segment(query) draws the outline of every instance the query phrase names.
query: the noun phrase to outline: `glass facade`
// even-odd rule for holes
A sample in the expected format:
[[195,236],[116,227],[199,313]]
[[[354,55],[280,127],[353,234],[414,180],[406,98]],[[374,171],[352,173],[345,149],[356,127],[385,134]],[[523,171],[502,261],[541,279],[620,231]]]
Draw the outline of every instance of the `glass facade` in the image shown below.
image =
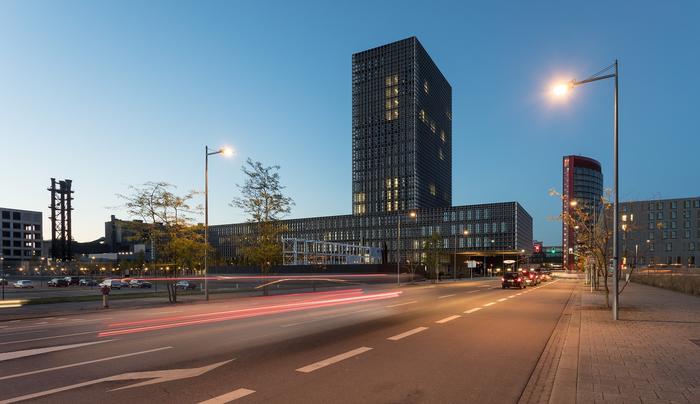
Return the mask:
[[359,215],[451,206],[451,162],[452,156],[451,87],[415,36],[403,40],[354,54],[352,58],[352,132],[353,138],[352,171],[353,215]]
[[[600,212],[603,193],[603,177],[600,163],[593,159],[581,156],[563,156],[563,172],[562,213],[572,214],[573,210],[571,203],[575,201],[578,207],[582,208],[590,213],[594,212]],[[575,270],[576,235],[573,228],[563,223],[562,229],[563,253],[563,268],[570,270]]]

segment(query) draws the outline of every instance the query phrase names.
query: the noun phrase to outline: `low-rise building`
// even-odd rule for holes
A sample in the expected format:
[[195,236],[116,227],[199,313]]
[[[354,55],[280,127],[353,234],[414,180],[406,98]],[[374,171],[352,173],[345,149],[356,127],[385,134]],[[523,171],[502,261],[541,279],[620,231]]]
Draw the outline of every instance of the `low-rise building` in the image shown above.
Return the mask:
[[42,212],[0,207],[0,252],[5,265],[15,266],[27,261],[38,260],[41,255],[42,243]]

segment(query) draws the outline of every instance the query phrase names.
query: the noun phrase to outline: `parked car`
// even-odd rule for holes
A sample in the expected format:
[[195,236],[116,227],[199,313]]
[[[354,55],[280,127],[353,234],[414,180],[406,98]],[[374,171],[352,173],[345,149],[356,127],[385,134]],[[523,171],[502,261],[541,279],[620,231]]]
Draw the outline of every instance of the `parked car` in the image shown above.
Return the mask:
[[16,282],[12,285],[16,288],[33,288],[33,284],[31,280],[20,280]]
[[79,285],[82,286],[97,286],[98,283],[95,280],[91,279],[81,278],[79,282]]
[[67,276],[64,278],[68,283],[70,285],[78,285],[80,284],[80,280],[78,276]]
[[153,285],[149,282],[144,280],[138,279],[132,279],[129,283],[129,287],[134,288],[151,288],[152,286]]
[[503,275],[502,280],[502,288],[504,289],[512,287],[517,287],[521,289],[526,287],[526,283],[523,277],[520,273],[514,272],[508,272]]
[[197,284],[193,282],[189,281],[180,281],[175,284],[176,289],[187,290],[191,289],[195,289],[197,288]]
[[64,278],[53,278],[47,282],[47,286],[50,287],[68,287],[69,285],[68,281]]
[[103,287],[101,286],[106,286],[111,288],[112,289],[119,289],[128,287],[128,284],[125,283],[118,279],[104,279],[98,286]]

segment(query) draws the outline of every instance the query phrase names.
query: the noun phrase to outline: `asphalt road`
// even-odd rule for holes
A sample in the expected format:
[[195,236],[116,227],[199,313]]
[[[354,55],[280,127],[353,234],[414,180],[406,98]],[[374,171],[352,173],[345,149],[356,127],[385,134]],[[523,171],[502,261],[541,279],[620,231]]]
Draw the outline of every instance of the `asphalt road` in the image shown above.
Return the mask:
[[226,402],[343,403],[371,402],[392,403],[429,403],[464,402],[509,403],[518,400],[573,290],[573,281],[559,280],[521,290],[502,290],[498,281],[479,281],[403,287],[388,286],[354,287],[314,293],[241,298],[194,305],[179,305],[150,309],[110,310],[90,315],[0,322],[0,404],[28,400],[47,403],[130,402],[222,403]]

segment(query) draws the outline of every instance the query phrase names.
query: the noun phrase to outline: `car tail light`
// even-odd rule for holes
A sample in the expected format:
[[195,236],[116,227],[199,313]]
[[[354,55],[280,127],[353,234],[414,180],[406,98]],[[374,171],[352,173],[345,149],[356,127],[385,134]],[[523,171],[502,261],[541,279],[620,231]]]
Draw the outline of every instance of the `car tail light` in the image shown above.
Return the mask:
[[523,278],[519,277],[516,279],[520,282],[523,280],[521,279]]
[[502,282],[505,281],[505,278],[501,277],[503,278],[501,278]]

